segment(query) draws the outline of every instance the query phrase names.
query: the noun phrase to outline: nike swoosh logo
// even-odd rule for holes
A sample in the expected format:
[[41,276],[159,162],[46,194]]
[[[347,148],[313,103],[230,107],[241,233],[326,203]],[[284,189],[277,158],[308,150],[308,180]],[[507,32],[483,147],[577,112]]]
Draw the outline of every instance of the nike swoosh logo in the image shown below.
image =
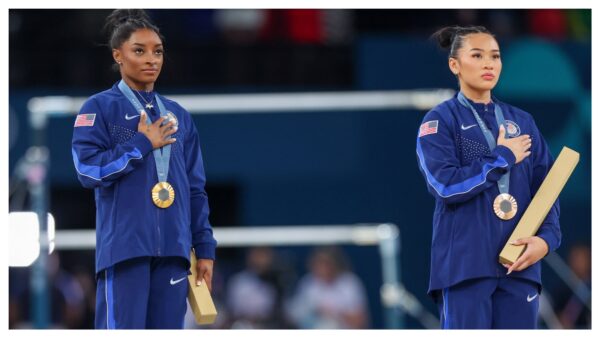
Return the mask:
[[130,120],[140,116],[141,115],[137,114],[139,115],[129,116],[126,114],[125,118],[126,120]]
[[471,128],[476,126],[476,124],[470,125],[465,127],[464,124],[461,124],[461,129],[463,130],[467,130]]
[[528,295],[527,298],[527,302],[531,302],[532,301],[539,296],[538,295],[537,292],[535,295],[531,296]]
[[185,279],[187,278],[185,277],[182,278],[177,280],[173,280],[173,278],[171,278],[170,283],[170,285],[175,285],[184,280]]

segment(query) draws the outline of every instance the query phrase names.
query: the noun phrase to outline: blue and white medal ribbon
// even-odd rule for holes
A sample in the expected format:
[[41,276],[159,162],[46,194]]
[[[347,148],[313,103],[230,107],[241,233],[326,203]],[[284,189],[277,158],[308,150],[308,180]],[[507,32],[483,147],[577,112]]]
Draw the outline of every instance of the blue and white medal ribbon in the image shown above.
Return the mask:
[[[161,148],[155,149],[153,151],[157,172],[159,182],[152,188],[151,196],[154,204],[161,208],[168,208],[174,202],[175,196],[174,188],[166,181],[168,176],[171,145],[169,144]],[[145,112],[141,103],[135,96],[133,92],[125,82],[122,79],[117,86],[134,107],[141,114]],[[160,116],[168,118],[168,114],[159,96],[156,94],[156,100]],[[152,123],[149,117],[146,120],[147,125],[151,125]]]
[[[515,216],[518,209],[517,202],[513,196],[509,194],[510,174],[510,169],[496,182],[500,193],[494,200],[493,207],[495,214],[500,218],[504,220],[510,220]],[[493,135],[473,106],[469,102],[462,92],[459,92],[457,97],[460,103],[471,110],[479,126],[482,131],[491,151],[497,146],[496,141]],[[505,119],[500,105],[496,103],[494,109],[496,121],[499,126],[503,125],[506,130]]]

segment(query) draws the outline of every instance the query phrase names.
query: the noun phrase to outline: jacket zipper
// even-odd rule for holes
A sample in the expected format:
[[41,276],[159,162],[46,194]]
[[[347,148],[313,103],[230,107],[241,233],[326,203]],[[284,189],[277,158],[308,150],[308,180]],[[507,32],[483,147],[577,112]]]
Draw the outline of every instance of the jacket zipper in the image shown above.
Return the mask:
[[[161,237],[160,230],[160,208],[157,207],[153,205],[152,206],[156,211],[156,216],[157,222],[156,226],[157,232],[157,243],[156,241],[157,247],[157,256],[161,256],[160,245],[160,235]],[[154,172],[156,172],[156,165],[152,166],[149,167],[153,168]],[[152,157],[150,157],[154,160],[150,162],[155,162],[154,155],[152,151]]]
[[[500,220],[500,238],[502,238],[504,234],[503,228],[504,226],[504,221],[502,220]],[[497,267],[497,276],[499,279],[502,275],[502,271],[500,267]]]
[[157,227],[156,225],[157,231],[157,255],[159,256],[161,255],[160,246],[161,235],[160,230],[160,211],[157,207],[156,209],[157,215]]

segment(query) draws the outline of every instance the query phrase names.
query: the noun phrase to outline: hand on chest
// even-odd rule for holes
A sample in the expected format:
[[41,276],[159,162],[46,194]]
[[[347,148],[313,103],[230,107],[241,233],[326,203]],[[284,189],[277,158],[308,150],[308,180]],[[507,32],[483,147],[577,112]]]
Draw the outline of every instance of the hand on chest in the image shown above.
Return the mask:
[[[134,136],[141,128],[145,127],[149,124],[147,122],[143,127],[140,123],[141,119],[141,112],[136,112],[134,108],[126,105],[120,109],[116,113],[111,116],[111,123],[109,123],[110,134],[113,144],[120,144],[126,142]],[[176,114],[171,111],[167,110],[165,114],[163,114],[164,120],[160,125],[165,125],[170,122],[172,122],[172,127],[177,127],[177,131],[170,136],[178,140],[173,145],[175,151],[180,150],[183,133],[182,127]],[[147,115],[146,121],[150,124],[156,123],[161,117],[161,115],[155,107],[143,109]]]
[[[483,130],[477,120],[472,116],[464,116],[458,123],[456,127],[455,140],[462,164],[468,164],[477,159],[490,153],[491,149],[488,140],[486,140]],[[499,129],[496,119],[493,113],[491,114],[481,114],[481,121],[492,134],[494,141],[494,148],[497,141]],[[505,123],[507,137],[512,138],[519,136],[522,132],[521,126],[516,122],[506,118]]]

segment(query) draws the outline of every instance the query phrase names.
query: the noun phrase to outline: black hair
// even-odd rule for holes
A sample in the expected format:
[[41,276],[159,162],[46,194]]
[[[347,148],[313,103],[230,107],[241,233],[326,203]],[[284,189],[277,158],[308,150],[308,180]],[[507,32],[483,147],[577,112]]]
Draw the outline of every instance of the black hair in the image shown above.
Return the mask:
[[[117,49],[121,47],[125,41],[129,39],[134,32],[140,29],[149,29],[155,32],[164,43],[164,38],[160,33],[159,29],[151,20],[145,11],[141,9],[116,9],[106,19],[104,30],[108,36],[108,46],[110,50]],[[113,65],[113,70],[118,71],[120,67],[116,64]]]
[[145,11],[141,9],[116,9],[106,19],[104,30],[109,34],[108,46],[111,50],[119,48],[126,41],[127,41],[134,32],[140,29],[148,29],[152,30],[163,40],[165,39],[160,33],[159,29],[151,20]]
[[448,58],[457,58],[457,51],[462,48],[465,36],[470,34],[481,33],[489,34],[493,37],[495,37],[488,29],[483,26],[469,26],[465,27],[457,26],[448,26],[436,31],[431,37],[436,40],[440,48],[449,50]]

